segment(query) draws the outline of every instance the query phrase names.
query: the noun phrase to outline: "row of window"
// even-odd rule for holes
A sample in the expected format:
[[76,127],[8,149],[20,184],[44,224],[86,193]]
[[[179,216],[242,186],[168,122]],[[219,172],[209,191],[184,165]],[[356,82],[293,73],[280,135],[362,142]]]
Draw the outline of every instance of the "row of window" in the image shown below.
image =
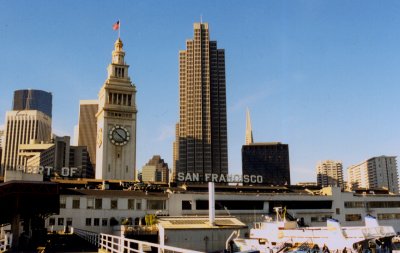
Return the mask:
[[111,104],[123,105],[127,106],[131,106],[132,102],[132,95],[130,94],[114,93],[110,92],[108,95],[108,103]]
[[355,201],[351,202],[345,202],[344,204],[345,208],[396,208],[400,207],[400,201],[376,201],[366,202],[358,201]]
[[[400,219],[400,213],[382,213],[377,215],[378,220],[391,220]],[[362,218],[361,214],[346,214],[345,216],[345,220],[348,221],[361,221],[362,219]]]
[[[147,200],[147,210],[166,210],[166,200]],[[86,205],[86,209],[103,209],[103,198],[86,198]],[[142,210],[142,199],[127,199],[127,209],[134,210]],[[72,201],[72,209],[80,209],[81,207],[81,198],[73,198]],[[110,199],[110,209],[123,209],[119,205],[118,199]],[[61,196],[60,201],[60,208],[66,208],[66,198]]]
[[[101,226],[108,226],[109,223],[107,218],[101,218],[103,219],[97,218],[86,218],[85,223],[86,226],[100,226],[100,220],[101,222]],[[73,221],[72,218],[65,218],[59,217],[61,218],[57,218],[57,225],[60,226],[65,226],[63,225],[71,226],[73,225]],[[49,226],[52,226],[56,225],[56,218],[49,218]],[[111,225],[111,220],[110,223]]]
[[[68,226],[72,226],[72,218],[58,218],[57,220],[57,224],[58,226],[62,226],[66,225]],[[49,218],[49,225],[52,226],[56,225],[56,218]]]

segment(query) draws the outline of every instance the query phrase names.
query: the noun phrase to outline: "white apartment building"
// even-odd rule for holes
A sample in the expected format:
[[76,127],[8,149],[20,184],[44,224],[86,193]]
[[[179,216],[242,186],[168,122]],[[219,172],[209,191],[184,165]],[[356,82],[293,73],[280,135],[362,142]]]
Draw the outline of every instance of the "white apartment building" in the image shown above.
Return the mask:
[[396,160],[396,156],[380,156],[371,158],[357,165],[350,166],[347,170],[348,176],[348,183],[350,184],[350,188],[367,188],[371,189],[376,188],[387,188],[390,192],[395,193],[399,193],[398,180],[397,164]]
[[341,161],[325,160],[326,161],[321,161],[317,164],[316,168],[317,174],[317,184],[324,187],[329,186],[335,186],[343,188],[344,187],[343,182],[343,165]]

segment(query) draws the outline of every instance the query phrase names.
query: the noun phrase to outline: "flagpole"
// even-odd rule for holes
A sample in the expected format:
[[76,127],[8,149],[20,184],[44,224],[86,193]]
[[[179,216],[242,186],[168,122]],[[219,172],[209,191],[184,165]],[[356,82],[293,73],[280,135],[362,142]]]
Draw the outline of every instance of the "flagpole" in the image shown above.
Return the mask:
[[121,22],[119,19],[119,25],[118,34],[118,38],[120,38]]

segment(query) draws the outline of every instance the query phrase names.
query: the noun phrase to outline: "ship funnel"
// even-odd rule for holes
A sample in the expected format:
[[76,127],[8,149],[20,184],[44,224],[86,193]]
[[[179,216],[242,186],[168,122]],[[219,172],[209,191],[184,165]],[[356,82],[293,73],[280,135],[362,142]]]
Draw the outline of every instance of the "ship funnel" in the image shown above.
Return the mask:
[[215,223],[215,187],[214,182],[210,182],[208,183],[209,193],[209,221],[210,225],[214,225]]

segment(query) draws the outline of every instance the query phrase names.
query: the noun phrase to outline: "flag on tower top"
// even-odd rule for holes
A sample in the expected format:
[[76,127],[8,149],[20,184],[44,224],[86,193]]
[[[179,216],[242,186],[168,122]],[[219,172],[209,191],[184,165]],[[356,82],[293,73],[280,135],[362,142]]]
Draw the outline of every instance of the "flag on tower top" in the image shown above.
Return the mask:
[[113,25],[113,30],[118,30],[120,26],[120,21],[119,20],[114,24]]

